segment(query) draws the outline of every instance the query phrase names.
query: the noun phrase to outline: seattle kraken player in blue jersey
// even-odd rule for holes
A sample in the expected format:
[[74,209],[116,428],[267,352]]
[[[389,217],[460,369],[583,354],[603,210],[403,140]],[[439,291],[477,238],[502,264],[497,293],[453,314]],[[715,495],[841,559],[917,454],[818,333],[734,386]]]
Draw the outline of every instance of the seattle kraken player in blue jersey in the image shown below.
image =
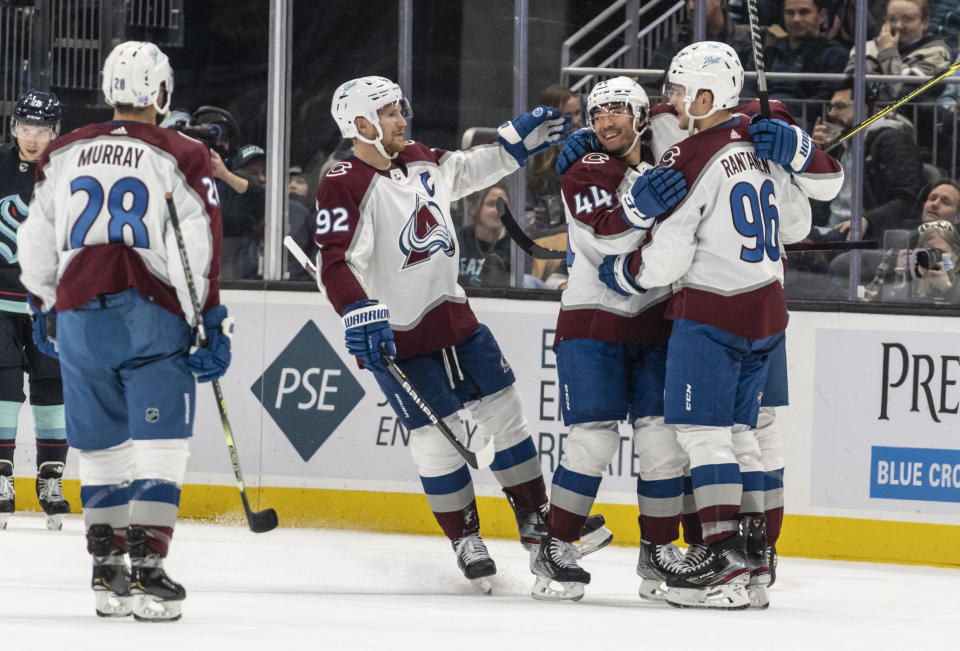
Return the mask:
[[35,424],[37,452],[37,496],[51,529],[60,529],[62,514],[70,512],[70,506],[63,496],[61,478],[67,453],[61,376],[58,361],[40,352],[32,340],[26,289],[19,280],[20,270],[18,257],[17,232],[28,213],[28,205],[33,191],[36,165],[49,144],[60,133],[61,105],[55,94],[31,89],[17,100],[11,121],[11,132],[15,143],[0,147],[0,528],[5,528],[8,516],[15,511],[15,495],[12,476],[19,412],[26,397],[24,393],[24,373],[28,375],[30,400]]

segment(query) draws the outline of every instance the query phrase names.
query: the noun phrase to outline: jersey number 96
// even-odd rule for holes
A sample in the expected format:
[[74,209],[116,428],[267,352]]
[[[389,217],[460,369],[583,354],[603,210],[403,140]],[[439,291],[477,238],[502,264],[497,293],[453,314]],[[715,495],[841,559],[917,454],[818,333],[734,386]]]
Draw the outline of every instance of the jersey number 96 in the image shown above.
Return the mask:
[[780,260],[779,229],[780,215],[774,202],[775,198],[773,182],[768,179],[762,185],[759,191],[749,182],[738,182],[731,191],[730,202],[733,223],[738,233],[750,240],[749,244],[741,246],[740,258],[748,263],[760,262],[766,257],[774,261]]

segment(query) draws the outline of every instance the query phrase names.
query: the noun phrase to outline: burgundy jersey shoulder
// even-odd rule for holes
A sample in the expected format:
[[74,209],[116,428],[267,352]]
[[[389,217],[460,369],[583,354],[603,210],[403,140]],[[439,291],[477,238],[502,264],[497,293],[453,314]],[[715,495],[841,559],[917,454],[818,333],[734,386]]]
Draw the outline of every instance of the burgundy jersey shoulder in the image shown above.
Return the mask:
[[397,157],[405,163],[420,162],[425,162],[438,163],[448,152],[442,149],[434,149],[413,140],[408,140],[404,149]]
[[676,169],[682,173],[689,188],[693,185],[703,169],[719,150],[732,142],[752,142],[748,131],[749,118],[743,115],[737,115],[732,119],[705,131],[697,133],[667,149],[661,157],[660,164]]
[[317,190],[317,207],[321,208],[331,203],[339,204],[346,201],[358,206],[377,172],[376,169],[354,156],[349,157],[336,163],[325,173]]
[[204,175],[205,170],[209,170],[208,175],[212,174],[209,151],[202,143],[174,130],[162,128],[155,125],[130,122],[106,122],[83,126],[57,139],[47,148],[38,166],[41,170],[49,161],[50,157],[58,151],[80,141],[104,138],[111,136],[135,138],[169,153],[176,159],[179,167],[189,179]]
[[627,165],[622,161],[606,153],[596,152],[584,155],[567,170],[562,177],[561,185],[564,193],[577,191],[588,186],[595,185],[611,191],[615,190],[621,183],[627,170]]
[[[784,103],[777,100],[770,99],[769,102],[771,118],[782,120],[792,125],[796,124],[795,120]],[[738,106],[733,109],[734,114],[743,114],[749,118],[761,112],[761,108],[759,99],[754,99]]]

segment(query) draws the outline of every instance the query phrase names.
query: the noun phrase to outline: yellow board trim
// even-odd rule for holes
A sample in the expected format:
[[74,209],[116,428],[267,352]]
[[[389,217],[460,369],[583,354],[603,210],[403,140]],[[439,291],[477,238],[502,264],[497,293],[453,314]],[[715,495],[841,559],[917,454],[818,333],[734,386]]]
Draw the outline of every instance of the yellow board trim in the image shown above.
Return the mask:
[[[960,526],[787,514],[777,549],[781,556],[960,567]],[[259,510],[268,506],[276,509],[282,527],[313,527],[427,535],[441,535],[423,494],[265,487],[248,489],[252,509]],[[180,516],[203,521],[241,524],[245,521],[237,489],[232,486],[185,485],[182,490]],[[514,516],[505,499],[480,496],[477,500],[483,535],[492,538],[514,538],[517,534]],[[640,541],[636,506],[599,504],[593,510],[603,514],[614,536],[614,544],[637,546]],[[18,510],[39,510],[32,478],[15,478]],[[64,480],[64,493],[75,514],[80,512],[79,481]]]

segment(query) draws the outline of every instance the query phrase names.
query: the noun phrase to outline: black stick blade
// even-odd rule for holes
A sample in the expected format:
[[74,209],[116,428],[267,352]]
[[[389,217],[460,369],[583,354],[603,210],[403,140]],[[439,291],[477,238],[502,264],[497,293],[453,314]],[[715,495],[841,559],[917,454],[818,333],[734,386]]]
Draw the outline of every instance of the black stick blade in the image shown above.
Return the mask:
[[278,515],[274,509],[270,508],[257,512],[248,512],[248,521],[250,530],[255,533],[262,533],[270,531],[274,529],[278,526]]

